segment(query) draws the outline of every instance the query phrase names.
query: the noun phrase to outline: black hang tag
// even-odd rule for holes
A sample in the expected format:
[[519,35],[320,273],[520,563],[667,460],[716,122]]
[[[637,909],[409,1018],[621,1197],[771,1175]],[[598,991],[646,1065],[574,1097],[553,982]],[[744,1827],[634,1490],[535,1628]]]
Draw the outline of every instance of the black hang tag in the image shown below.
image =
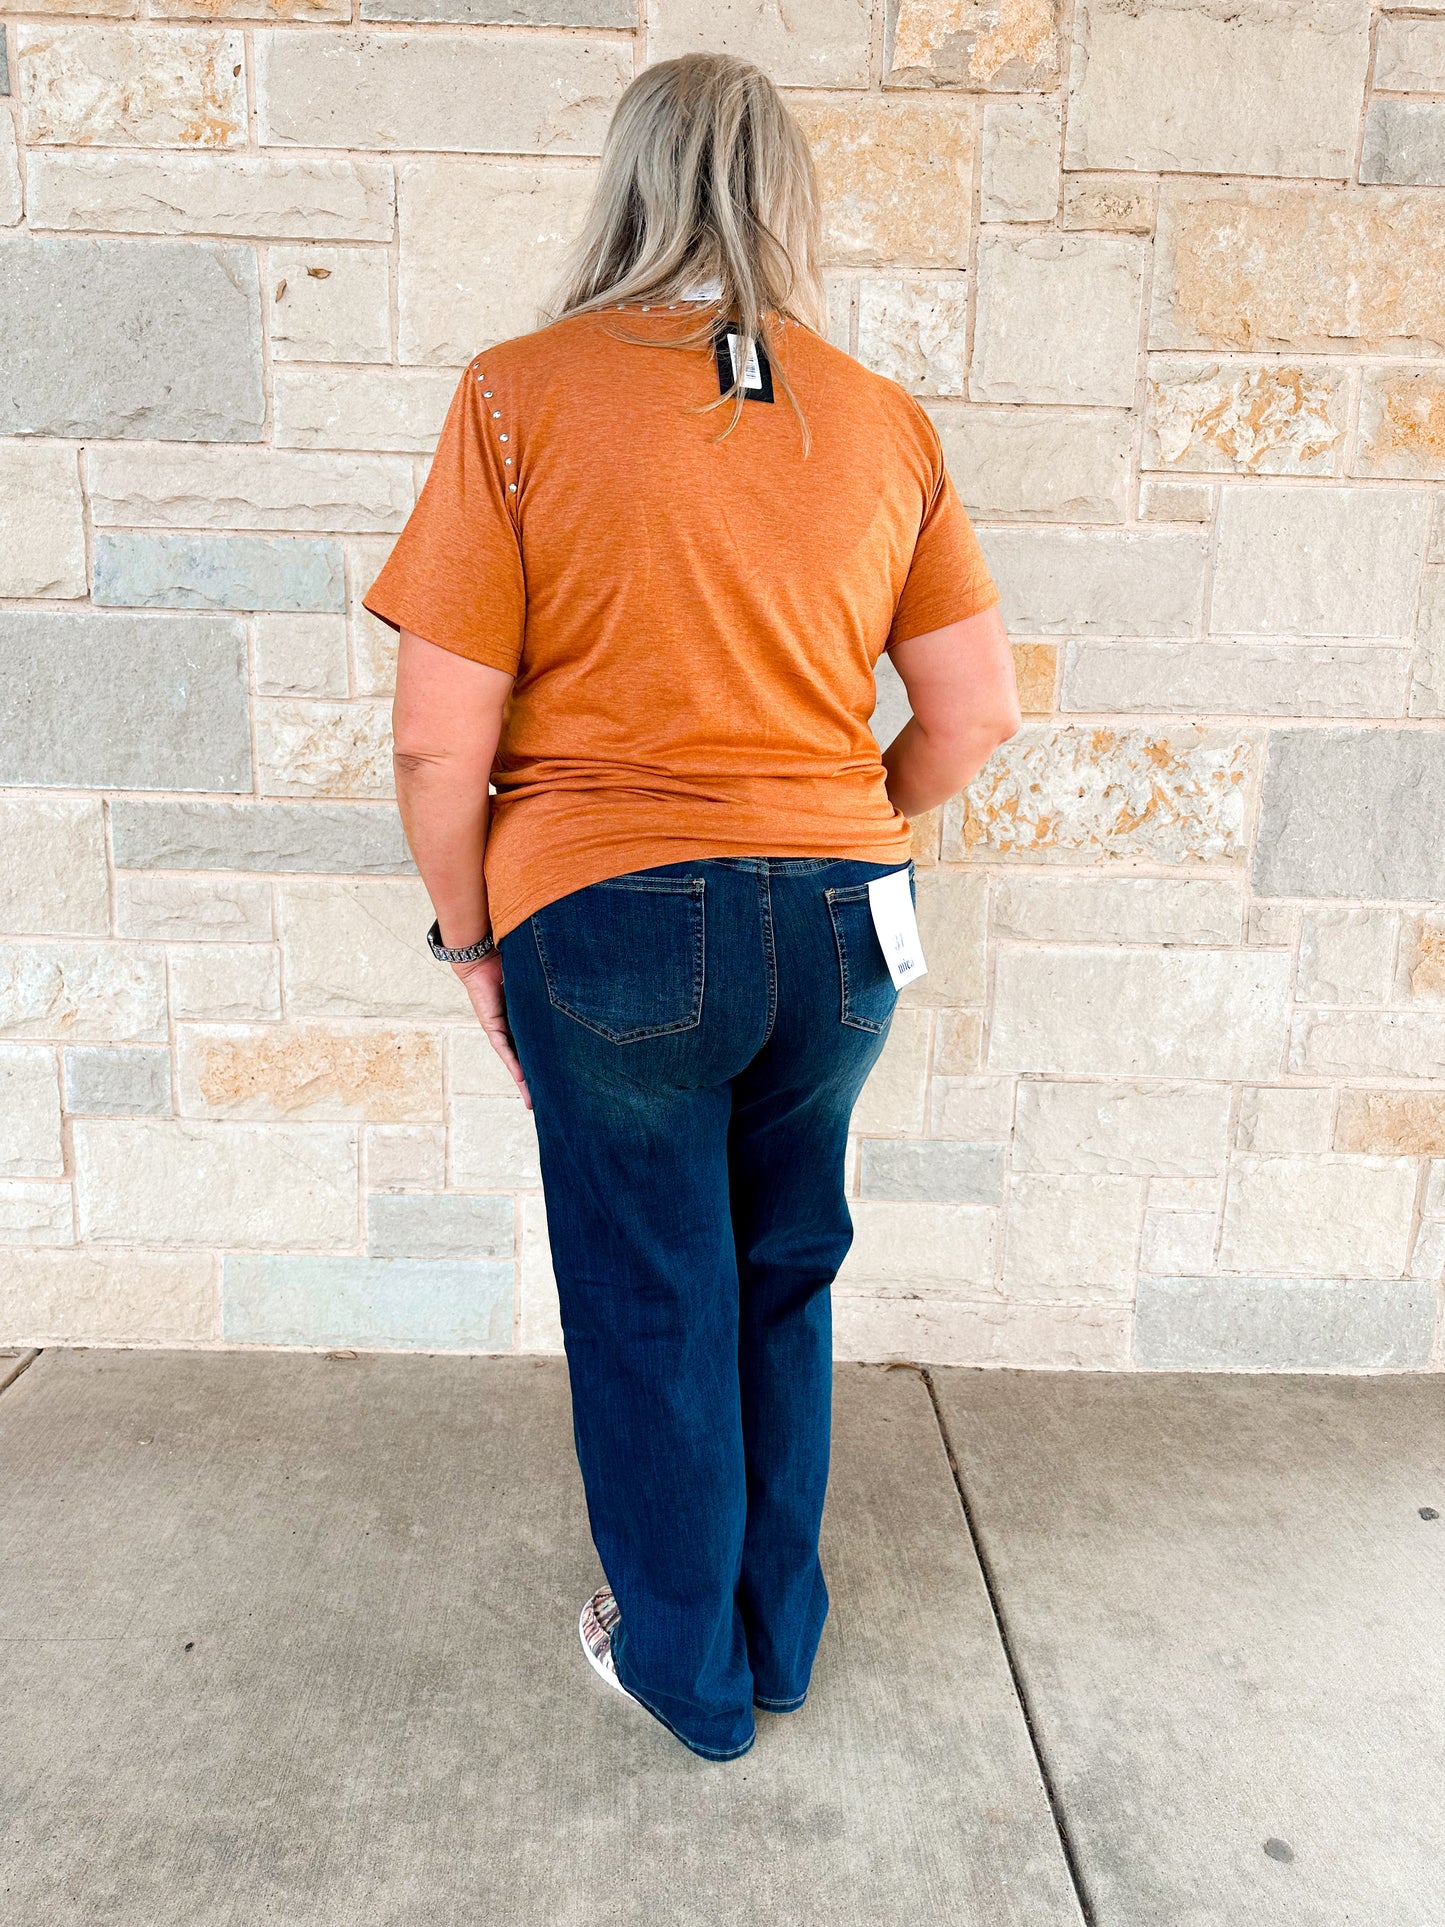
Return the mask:
[[[724,329],[715,337],[715,351],[721,395],[726,396],[733,390],[735,378],[735,357],[739,350],[740,338],[737,332]],[[754,347],[758,377],[757,385],[744,385],[743,399],[774,403],[774,391],[770,364],[762,341],[755,338]]]

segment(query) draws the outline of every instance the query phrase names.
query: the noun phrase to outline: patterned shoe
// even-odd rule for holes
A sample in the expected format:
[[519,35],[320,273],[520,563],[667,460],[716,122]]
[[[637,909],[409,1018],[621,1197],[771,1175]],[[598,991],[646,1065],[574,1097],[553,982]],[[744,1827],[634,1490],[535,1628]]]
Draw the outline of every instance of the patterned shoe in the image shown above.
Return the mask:
[[590,1666],[608,1685],[628,1698],[632,1697],[617,1676],[611,1650],[611,1634],[620,1621],[620,1612],[610,1587],[605,1584],[584,1604],[579,1621],[579,1637]]

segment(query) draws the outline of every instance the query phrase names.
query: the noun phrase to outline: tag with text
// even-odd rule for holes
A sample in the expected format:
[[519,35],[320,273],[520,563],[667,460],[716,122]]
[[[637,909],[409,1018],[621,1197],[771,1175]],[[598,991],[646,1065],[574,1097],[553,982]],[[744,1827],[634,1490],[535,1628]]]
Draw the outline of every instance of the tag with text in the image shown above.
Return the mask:
[[909,870],[905,869],[870,881],[868,888],[870,907],[875,929],[894,984],[900,988],[925,976],[927,968],[923,955],[912,897]]

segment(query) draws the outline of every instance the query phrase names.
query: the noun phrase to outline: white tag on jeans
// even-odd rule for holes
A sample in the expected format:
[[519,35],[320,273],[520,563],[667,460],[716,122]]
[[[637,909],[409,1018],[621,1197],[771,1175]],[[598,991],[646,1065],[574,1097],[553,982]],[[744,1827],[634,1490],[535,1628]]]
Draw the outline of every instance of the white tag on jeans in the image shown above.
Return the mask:
[[927,975],[927,967],[923,956],[907,868],[868,882],[870,908],[876,932],[895,986],[900,988]]

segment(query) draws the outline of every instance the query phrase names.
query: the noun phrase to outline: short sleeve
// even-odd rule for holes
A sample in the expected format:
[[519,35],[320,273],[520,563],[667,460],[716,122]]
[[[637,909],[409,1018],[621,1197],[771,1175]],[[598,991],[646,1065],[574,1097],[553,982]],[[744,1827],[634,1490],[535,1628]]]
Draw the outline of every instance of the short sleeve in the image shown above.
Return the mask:
[[897,603],[888,641],[888,647],[976,615],[1000,600],[970,520],[948,474],[936,430],[920,408],[934,467],[932,496],[920,526],[909,571]]
[[458,654],[515,675],[520,661],[526,609],[525,582],[518,531],[511,512],[501,453],[487,433],[487,415],[473,368],[467,369],[454,395],[423,491],[388,560],[364,598],[364,606],[381,620]]

